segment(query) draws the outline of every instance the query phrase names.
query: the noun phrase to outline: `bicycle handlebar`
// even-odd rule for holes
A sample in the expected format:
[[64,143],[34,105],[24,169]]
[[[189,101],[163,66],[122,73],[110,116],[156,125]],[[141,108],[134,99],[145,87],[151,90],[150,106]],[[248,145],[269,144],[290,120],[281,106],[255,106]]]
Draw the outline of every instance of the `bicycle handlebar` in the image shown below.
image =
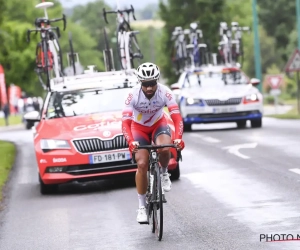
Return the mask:
[[129,5],[132,7],[129,9],[120,10],[114,11],[106,11],[104,7],[103,10],[103,15],[106,23],[109,24],[107,20],[107,14],[123,14],[124,12],[127,13],[127,14],[129,18],[129,14],[132,13],[133,19],[136,20],[135,14],[134,13],[134,9],[132,5]]
[[50,27],[46,28],[39,28],[30,30],[29,28],[27,31],[27,41],[29,44],[30,40],[30,36],[31,32],[49,32],[49,30],[53,30],[52,29],[57,31],[58,35],[59,38],[60,36],[60,32],[59,27]]
[[44,24],[50,25],[52,23],[60,21],[63,21],[64,26],[63,30],[65,31],[67,22],[66,20],[66,16],[67,15],[63,14],[62,18],[49,19],[45,18],[37,18],[35,22],[35,26],[39,28],[41,28],[41,23],[46,23]]
[[[178,149],[177,148],[175,144],[164,144],[160,145],[146,145],[138,146],[137,149],[144,149],[151,150],[155,150],[168,147],[174,148]],[[179,150],[177,150],[177,157],[176,161],[179,162],[179,160],[183,160],[182,159],[181,151]],[[133,159],[135,162],[135,154],[133,154]]]

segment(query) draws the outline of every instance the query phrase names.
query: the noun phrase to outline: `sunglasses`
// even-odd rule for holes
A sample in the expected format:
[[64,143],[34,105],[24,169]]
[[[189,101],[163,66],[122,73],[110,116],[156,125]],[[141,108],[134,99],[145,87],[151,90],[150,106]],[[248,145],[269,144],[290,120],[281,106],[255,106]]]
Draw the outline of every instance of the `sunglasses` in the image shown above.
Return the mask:
[[153,87],[157,85],[157,81],[155,80],[151,80],[153,81],[142,82],[142,86],[147,88],[148,87]]

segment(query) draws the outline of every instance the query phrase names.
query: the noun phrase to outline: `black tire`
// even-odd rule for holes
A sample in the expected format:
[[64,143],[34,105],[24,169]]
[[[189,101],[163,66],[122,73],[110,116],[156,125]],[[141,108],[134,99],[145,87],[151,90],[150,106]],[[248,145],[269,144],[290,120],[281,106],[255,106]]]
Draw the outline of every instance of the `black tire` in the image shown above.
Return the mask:
[[71,58],[71,65],[73,68],[74,75],[76,75],[75,59],[74,55],[74,51],[72,39],[72,34],[73,33],[69,32],[69,43],[71,56],[70,60]]
[[26,121],[26,126],[25,126],[27,130],[29,130],[35,125],[33,123],[27,122]]
[[[158,202],[154,202],[153,207],[153,223],[155,230],[156,235],[159,241],[161,241],[163,234],[163,207],[162,188],[161,183],[160,172],[158,171],[157,173],[155,170],[154,177],[154,184],[157,189],[155,193],[153,194],[155,198],[156,201],[157,199],[157,190],[159,197]],[[159,218],[158,220],[157,213],[159,213]]]
[[42,195],[53,194],[57,193],[58,189],[58,185],[54,184],[48,185],[44,184],[39,174],[40,191],[40,192]]
[[[139,58],[137,59],[142,59],[142,55],[141,51],[138,45],[138,41],[135,34],[131,34],[131,37],[129,43],[129,48],[130,58],[131,68],[135,68],[134,65],[134,58],[135,60],[134,55],[136,54],[140,54],[141,56],[141,58]],[[137,51],[133,50],[133,48],[136,48]],[[140,60],[138,60],[139,61],[138,65],[139,63],[140,65]]]
[[258,128],[262,127],[262,119],[260,118],[261,119],[257,119],[251,120],[251,127],[254,128]]
[[184,132],[191,132],[192,130],[192,124],[184,124]]
[[171,180],[178,180],[180,177],[180,166],[178,162],[176,169],[175,167],[175,169],[170,171],[171,176],[170,177]]
[[46,85],[49,90],[50,88],[50,74],[49,72],[50,68],[49,70],[50,64],[49,66],[48,50],[47,42],[45,41],[43,41],[42,45],[43,49],[44,57],[45,66],[44,69],[46,77]]
[[110,48],[108,39],[107,35],[106,30],[107,29],[103,28],[104,32],[105,49],[105,55],[107,62],[106,62],[108,69],[106,70],[111,71],[112,71],[113,67],[111,54],[110,52]]
[[238,61],[240,64],[241,69],[243,67],[244,57],[243,42],[241,38],[239,42],[240,42],[240,53],[238,57]]
[[64,75],[63,70],[64,70],[63,63],[63,59],[61,47],[57,36],[56,33],[53,32],[54,38],[53,40],[56,40],[56,42],[58,46],[59,50],[58,53],[59,65],[60,71],[60,75],[62,76]]
[[[118,35],[121,29],[120,30],[120,26],[118,26],[117,33],[116,32],[117,42],[117,52],[120,65],[120,69],[122,70],[126,68],[125,67],[122,63],[122,59],[123,59],[121,56],[120,47],[118,39]],[[125,50],[123,47],[124,52],[125,54]]]
[[237,127],[240,128],[245,128],[247,123],[247,120],[243,120],[235,122],[237,123]]

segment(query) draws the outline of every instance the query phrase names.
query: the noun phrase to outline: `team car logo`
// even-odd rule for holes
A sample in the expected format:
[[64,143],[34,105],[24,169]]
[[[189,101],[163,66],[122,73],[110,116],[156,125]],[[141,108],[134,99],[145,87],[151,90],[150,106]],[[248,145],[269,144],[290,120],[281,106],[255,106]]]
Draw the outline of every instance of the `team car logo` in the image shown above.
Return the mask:
[[72,130],[76,131],[93,130],[100,130],[104,128],[102,127],[119,127],[119,129],[122,125],[122,123],[121,121],[115,122],[110,122],[106,121],[108,122],[102,122],[94,124],[86,125],[81,125],[74,127],[74,129]]
[[107,130],[108,131],[104,131],[103,134],[104,137],[110,137],[111,136],[111,132]]

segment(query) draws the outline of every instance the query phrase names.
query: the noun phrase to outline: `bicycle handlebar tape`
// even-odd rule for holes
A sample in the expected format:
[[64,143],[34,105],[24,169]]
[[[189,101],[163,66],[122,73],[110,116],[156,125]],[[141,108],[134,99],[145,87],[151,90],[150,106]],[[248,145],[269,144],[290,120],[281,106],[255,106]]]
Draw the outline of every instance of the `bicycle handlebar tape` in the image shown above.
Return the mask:
[[63,14],[63,17],[64,29],[65,32],[67,24],[66,16],[67,15]]
[[104,7],[103,10],[103,16],[106,23],[108,24],[106,13],[106,11]]

